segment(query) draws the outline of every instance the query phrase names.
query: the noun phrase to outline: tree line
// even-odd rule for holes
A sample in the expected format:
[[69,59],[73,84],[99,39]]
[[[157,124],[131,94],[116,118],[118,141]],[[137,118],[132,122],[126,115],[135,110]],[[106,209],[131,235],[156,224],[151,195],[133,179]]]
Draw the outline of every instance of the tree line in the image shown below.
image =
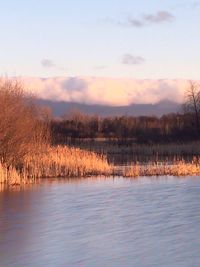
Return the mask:
[[166,114],[161,117],[151,116],[142,116],[138,117],[130,116],[125,116],[107,117],[103,118],[98,116],[90,116],[77,111],[64,117],[60,120],[51,120],[51,128],[54,142],[59,143],[64,143],[70,139],[91,138],[106,138],[112,140],[116,140],[121,143],[133,142],[140,143],[156,143],[177,142],[181,142],[197,140],[200,138],[200,89],[199,84],[191,81],[185,94],[185,101],[182,108],[178,113]]

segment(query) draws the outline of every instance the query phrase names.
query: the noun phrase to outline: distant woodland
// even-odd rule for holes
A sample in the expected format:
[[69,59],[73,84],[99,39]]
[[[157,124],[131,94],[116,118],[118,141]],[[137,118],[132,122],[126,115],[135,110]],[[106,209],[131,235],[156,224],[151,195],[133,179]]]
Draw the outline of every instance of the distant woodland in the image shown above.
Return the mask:
[[150,116],[139,116],[141,117],[126,116],[106,117],[102,118],[98,116],[89,116],[78,111],[68,114],[59,120],[52,120],[51,123],[52,136],[55,143],[65,143],[68,139],[92,138],[104,138],[116,141],[121,144],[129,142],[133,143],[145,143],[149,144],[154,143],[182,142],[198,140],[200,137],[200,85],[190,81],[190,86],[186,93],[185,102],[180,113],[175,113],[163,115],[162,117]]
[[96,116],[89,116],[82,114],[76,114],[71,118],[58,121],[53,120],[51,123],[53,138],[57,143],[64,142],[70,138],[74,139],[79,138],[101,138],[116,139],[120,142],[126,142],[131,140],[138,143],[171,142],[178,141],[186,141],[197,140],[199,137],[199,133],[196,127],[194,118],[193,118],[192,114],[186,113],[188,114],[171,114],[165,115],[160,118],[154,117],[128,117],[124,116],[120,117],[114,117],[100,118]]

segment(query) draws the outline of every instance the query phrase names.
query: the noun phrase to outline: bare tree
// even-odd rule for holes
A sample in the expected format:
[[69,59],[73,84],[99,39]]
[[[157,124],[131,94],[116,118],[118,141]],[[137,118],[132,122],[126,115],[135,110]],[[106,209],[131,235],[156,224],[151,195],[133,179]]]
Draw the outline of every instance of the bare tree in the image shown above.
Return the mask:
[[200,84],[196,83],[198,82],[191,81],[188,83],[190,83],[188,88],[186,92],[185,98],[184,109],[185,113],[189,113],[193,116],[195,123],[196,128],[199,133],[200,131]]
[[24,92],[23,87],[19,82],[9,80],[5,79],[1,79],[0,82],[0,161],[7,165],[7,166],[20,164],[25,156],[29,153],[33,153],[38,150],[41,146],[47,142],[48,137],[48,127],[41,119],[41,115],[39,110],[34,103],[33,99]]

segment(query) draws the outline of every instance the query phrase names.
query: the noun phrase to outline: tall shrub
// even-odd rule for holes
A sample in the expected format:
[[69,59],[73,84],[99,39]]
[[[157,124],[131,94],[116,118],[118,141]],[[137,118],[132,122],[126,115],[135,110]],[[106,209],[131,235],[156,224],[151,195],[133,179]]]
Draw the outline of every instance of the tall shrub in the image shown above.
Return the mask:
[[39,109],[34,103],[33,98],[25,93],[22,86],[19,82],[11,80],[5,79],[1,79],[0,82],[0,162],[9,166],[17,166],[24,162],[23,161],[24,157],[29,153],[35,153],[43,147],[49,140],[48,124],[45,119],[44,120]]

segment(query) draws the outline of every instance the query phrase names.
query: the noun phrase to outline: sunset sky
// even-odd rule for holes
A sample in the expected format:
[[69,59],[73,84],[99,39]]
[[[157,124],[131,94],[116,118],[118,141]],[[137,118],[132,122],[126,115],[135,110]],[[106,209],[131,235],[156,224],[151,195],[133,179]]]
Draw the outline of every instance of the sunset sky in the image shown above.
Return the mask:
[[199,32],[200,20],[200,1],[186,0],[169,0],[165,1],[155,0],[142,0],[138,1],[128,0],[103,0],[99,1],[89,0],[76,0],[72,1],[62,0],[44,0],[40,1],[28,0],[8,0],[1,1],[0,12],[0,30],[1,34],[0,49],[0,74],[9,76],[50,77],[92,77],[146,79],[199,79],[200,63],[200,36]]

